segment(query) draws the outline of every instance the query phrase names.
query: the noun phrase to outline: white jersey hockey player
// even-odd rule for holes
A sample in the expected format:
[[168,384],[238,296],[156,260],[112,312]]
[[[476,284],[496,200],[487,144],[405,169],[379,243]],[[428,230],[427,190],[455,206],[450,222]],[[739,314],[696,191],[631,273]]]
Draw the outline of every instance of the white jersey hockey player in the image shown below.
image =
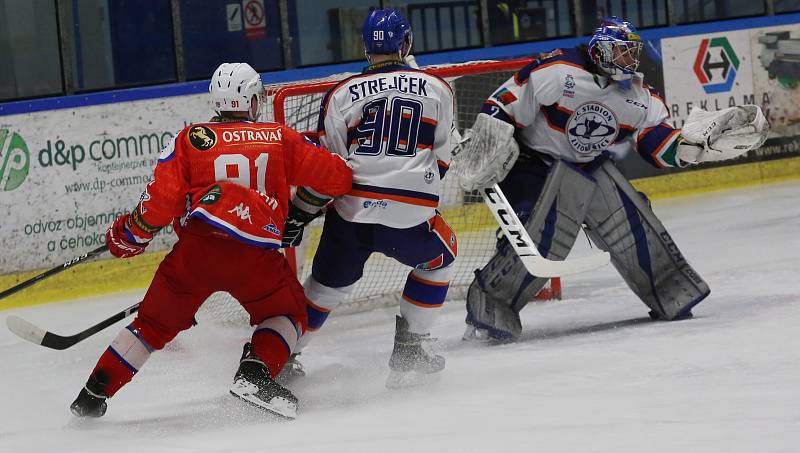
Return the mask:
[[[763,144],[768,126],[758,106],[735,107],[718,112],[693,111],[682,130],[674,129],[667,121],[669,114],[662,98],[644,82],[637,70],[642,42],[633,25],[617,17],[608,17],[603,20],[586,47],[551,51],[522,69],[495,91],[485,103],[472,129],[467,131],[459,153],[454,157],[453,168],[466,190],[488,187],[498,182],[543,256],[555,260],[565,260],[582,226],[594,243],[611,255],[612,262],[628,285],[651,310],[653,318],[671,320],[689,317],[691,308],[711,293],[703,279],[692,269],[650,207],[646,198],[635,190],[613,163],[614,150],[635,149],[646,161],[661,168],[734,158]],[[548,279],[530,275],[510,251],[507,241],[501,241],[496,255],[477,273],[468,293],[467,310],[468,335],[479,334],[498,339],[514,339],[522,332],[518,313]]]
[[[453,92],[444,80],[411,67],[404,63],[412,42],[410,26],[397,10],[374,10],[365,21],[363,35],[365,52],[370,63],[362,73],[343,80],[326,94],[321,107],[318,131],[322,145],[346,159],[353,170],[353,190],[334,200],[327,212],[321,240],[315,256],[311,275],[303,285],[308,299],[309,331],[313,332],[322,326],[331,310],[348,296],[363,273],[365,262],[372,253],[380,252],[410,267],[397,319],[394,349],[389,364],[392,371],[387,387],[395,387],[413,381],[411,373],[434,373],[444,369],[444,358],[431,350],[430,328],[446,297],[457,252],[456,236],[436,210],[443,178],[451,158],[451,128],[453,120]],[[307,188],[300,188],[293,200],[284,240],[285,245],[297,245],[304,227],[329,200]],[[306,345],[311,335],[306,333],[299,344]]]

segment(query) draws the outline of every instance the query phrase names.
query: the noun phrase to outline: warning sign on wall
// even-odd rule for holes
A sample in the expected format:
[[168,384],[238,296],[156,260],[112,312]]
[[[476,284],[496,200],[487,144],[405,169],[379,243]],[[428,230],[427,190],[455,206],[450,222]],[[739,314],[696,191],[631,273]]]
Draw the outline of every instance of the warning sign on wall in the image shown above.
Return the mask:
[[245,29],[245,37],[250,40],[263,39],[266,37],[266,17],[264,4],[264,0],[242,0]]

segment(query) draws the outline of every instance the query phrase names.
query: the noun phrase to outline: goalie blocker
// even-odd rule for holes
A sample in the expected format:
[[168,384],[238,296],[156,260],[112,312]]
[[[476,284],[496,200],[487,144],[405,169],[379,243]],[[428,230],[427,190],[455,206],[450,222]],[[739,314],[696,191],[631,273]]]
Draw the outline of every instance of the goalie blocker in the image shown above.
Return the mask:
[[[612,255],[612,263],[635,294],[649,307],[654,318],[669,320],[679,319],[688,315],[692,307],[704,299],[710,292],[708,285],[688,263],[665,228],[652,211],[646,198],[632,187],[607,156],[602,156],[584,169],[558,160],[549,163],[543,155],[525,153],[499,186],[512,198],[519,201],[514,207],[544,258],[564,260],[571,249],[582,226],[595,244]],[[536,292],[543,287],[547,279],[529,274],[504,239],[499,245],[497,253],[484,268],[476,272],[476,278],[470,287],[467,299],[467,313],[468,334],[476,328],[487,331],[492,338],[504,340],[516,339],[522,333],[519,312]]]

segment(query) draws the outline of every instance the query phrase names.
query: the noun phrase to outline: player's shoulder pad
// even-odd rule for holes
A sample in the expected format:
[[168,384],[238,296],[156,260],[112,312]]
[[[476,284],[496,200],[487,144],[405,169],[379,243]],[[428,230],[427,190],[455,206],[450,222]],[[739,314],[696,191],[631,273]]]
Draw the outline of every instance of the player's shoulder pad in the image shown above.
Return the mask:
[[514,76],[515,82],[520,86],[525,84],[529,78],[531,73],[539,70],[543,70],[550,67],[558,65],[566,65],[586,70],[586,57],[580,49],[574,48],[569,48],[565,49],[559,48],[551,51],[538,54],[533,61],[519,70]]
[[181,132],[184,136],[184,142],[191,149],[199,151],[206,151],[212,149],[218,142],[218,136],[215,126],[218,123],[197,123],[186,127]]
[[333,95],[338,89],[342,87],[348,82],[354,79],[366,75],[364,74],[353,74],[352,76],[346,77],[338,82],[328,90],[322,98],[321,108],[323,112],[328,112],[328,105],[330,102]]
[[179,140],[184,140],[187,135],[189,128],[187,127],[177,132],[162,149],[159,155],[158,159],[158,163],[165,163],[171,161],[175,157],[176,151],[176,142]]
[[657,101],[663,104],[669,114],[669,109],[666,104],[664,97],[656,88],[648,84],[644,83],[643,82],[642,86],[647,94],[652,97]]
[[403,71],[421,73],[426,75],[439,82],[445,87],[448,92],[453,93],[452,88],[448,82],[443,78],[426,70],[422,69],[408,68],[404,68]]

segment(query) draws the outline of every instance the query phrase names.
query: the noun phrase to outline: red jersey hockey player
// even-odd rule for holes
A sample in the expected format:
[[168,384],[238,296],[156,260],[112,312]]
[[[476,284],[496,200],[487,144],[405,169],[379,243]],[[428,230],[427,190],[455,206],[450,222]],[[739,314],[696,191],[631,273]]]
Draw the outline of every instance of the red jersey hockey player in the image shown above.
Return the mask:
[[117,219],[105,234],[109,250],[115,257],[126,258],[141,254],[156,233],[175,219],[186,215],[187,220],[172,251],[163,259],[143,300],[137,318],[120,333],[102,355],[71,409],[76,416],[100,417],[106,412],[106,400],[132,379],[153,351],[160,350],[181,331],[189,328],[199,307],[213,292],[226,291],[233,295],[249,313],[251,325],[258,326],[245,350],[231,390],[233,394],[268,411],[294,419],[297,398],[271,378],[278,375],[307,325],[304,291],[279,251],[291,185],[309,185],[321,192],[335,196],[351,190],[351,171],[341,158],[307,141],[302,135],[281,124],[256,122],[262,85],[259,74],[246,64],[222,64],[212,76],[210,90],[219,116],[208,123],[185,127],[161,153],[154,175],[133,212]]

